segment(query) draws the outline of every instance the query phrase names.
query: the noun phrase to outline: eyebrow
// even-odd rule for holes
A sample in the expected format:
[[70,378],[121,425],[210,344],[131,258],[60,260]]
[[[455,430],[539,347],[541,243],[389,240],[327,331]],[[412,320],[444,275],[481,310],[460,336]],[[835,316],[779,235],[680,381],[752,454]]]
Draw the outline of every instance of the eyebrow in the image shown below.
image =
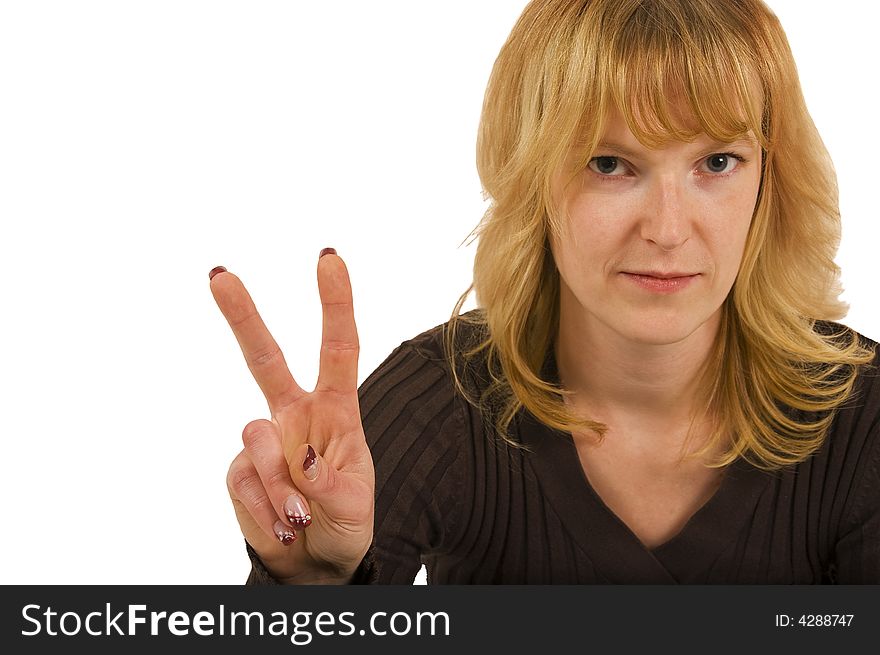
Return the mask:
[[[706,144],[705,147],[700,147],[699,150],[712,150],[716,148],[727,148],[732,146],[741,145],[752,147],[756,146],[757,140],[751,137],[745,137],[731,142],[717,141],[712,141]],[[640,154],[622,145],[608,141],[602,141],[597,144],[597,152],[601,150],[612,150],[620,153],[629,158],[641,158]]]

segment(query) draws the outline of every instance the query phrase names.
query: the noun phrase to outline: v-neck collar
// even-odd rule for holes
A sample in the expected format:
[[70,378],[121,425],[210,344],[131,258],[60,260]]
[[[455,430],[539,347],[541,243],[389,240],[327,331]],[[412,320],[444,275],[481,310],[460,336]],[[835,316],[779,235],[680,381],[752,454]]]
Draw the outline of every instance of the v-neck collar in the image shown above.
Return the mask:
[[[522,409],[519,418],[519,437],[532,451],[527,457],[548,500],[575,542],[592,562],[600,576],[615,584],[666,584],[685,583],[709,569],[718,556],[735,544],[737,536],[753,513],[770,476],[739,458],[729,466],[713,496],[693,515],[676,535],[656,548],[648,549],[631,530],[602,500],[585,475],[571,434],[552,429],[541,423],[528,410]],[[553,349],[551,347],[543,371],[544,379],[555,383],[559,381]]]

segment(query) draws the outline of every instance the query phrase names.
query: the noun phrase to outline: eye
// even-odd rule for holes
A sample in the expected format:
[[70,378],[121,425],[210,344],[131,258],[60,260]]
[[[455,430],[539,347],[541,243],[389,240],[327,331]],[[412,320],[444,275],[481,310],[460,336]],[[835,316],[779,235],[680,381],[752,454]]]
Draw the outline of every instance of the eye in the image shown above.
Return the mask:
[[588,163],[588,167],[594,172],[605,177],[618,177],[623,175],[627,169],[617,157],[609,156],[593,157]]
[[723,153],[715,153],[709,156],[704,159],[705,166],[705,170],[713,174],[723,174],[731,172],[741,163],[747,161],[742,157],[730,152]]

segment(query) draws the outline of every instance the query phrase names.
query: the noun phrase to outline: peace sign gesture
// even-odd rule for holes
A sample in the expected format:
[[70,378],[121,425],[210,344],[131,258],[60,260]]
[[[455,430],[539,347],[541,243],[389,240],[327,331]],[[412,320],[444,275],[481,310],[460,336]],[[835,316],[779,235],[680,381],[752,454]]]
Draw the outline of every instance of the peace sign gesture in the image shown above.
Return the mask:
[[249,368],[268,403],[272,419],[251,421],[243,430],[244,448],[232,462],[227,477],[227,486],[242,533],[272,575],[284,583],[343,583],[349,580],[372,542],[375,476],[360,417],[357,389],[358,336],[354,318],[350,280],[345,264],[333,249],[324,249],[319,258],[317,276],[323,314],[323,331],[317,387],[310,393],[302,389],[291,374],[280,349],[261,318],[240,278],[220,267],[211,272],[210,290],[239,343]]

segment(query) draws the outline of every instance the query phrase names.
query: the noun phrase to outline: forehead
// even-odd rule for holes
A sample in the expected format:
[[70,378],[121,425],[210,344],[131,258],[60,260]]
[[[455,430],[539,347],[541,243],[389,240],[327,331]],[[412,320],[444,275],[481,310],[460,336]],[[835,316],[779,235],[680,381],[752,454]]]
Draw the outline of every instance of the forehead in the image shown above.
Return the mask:
[[764,100],[761,84],[756,75],[748,75],[747,83],[741,91],[730,89],[725,92],[717,85],[710,85],[706,88],[691,87],[686,90],[681,83],[672,84],[661,94],[640,93],[638,89],[629,88],[630,95],[622,97],[617,93],[605,101],[603,108],[586,132],[591,135],[594,143],[606,133],[633,137],[644,146],[651,148],[661,147],[672,141],[688,142],[698,139],[720,142],[732,142],[748,136],[759,139],[763,128]]
[[671,147],[684,143],[711,144],[732,143],[745,140],[754,144],[758,141],[751,128],[734,135],[726,135],[722,138],[714,137],[706,132],[700,122],[683,102],[670,107],[670,117],[679,130],[680,134],[669,133],[664,136],[662,125],[656,128],[649,143],[643,143],[639,138],[639,129],[644,131],[644,127],[635,126],[635,131],[627,122],[626,116],[616,107],[611,107],[604,118],[599,135],[600,140],[597,146],[612,146],[625,154],[633,153],[641,148],[656,149]]

